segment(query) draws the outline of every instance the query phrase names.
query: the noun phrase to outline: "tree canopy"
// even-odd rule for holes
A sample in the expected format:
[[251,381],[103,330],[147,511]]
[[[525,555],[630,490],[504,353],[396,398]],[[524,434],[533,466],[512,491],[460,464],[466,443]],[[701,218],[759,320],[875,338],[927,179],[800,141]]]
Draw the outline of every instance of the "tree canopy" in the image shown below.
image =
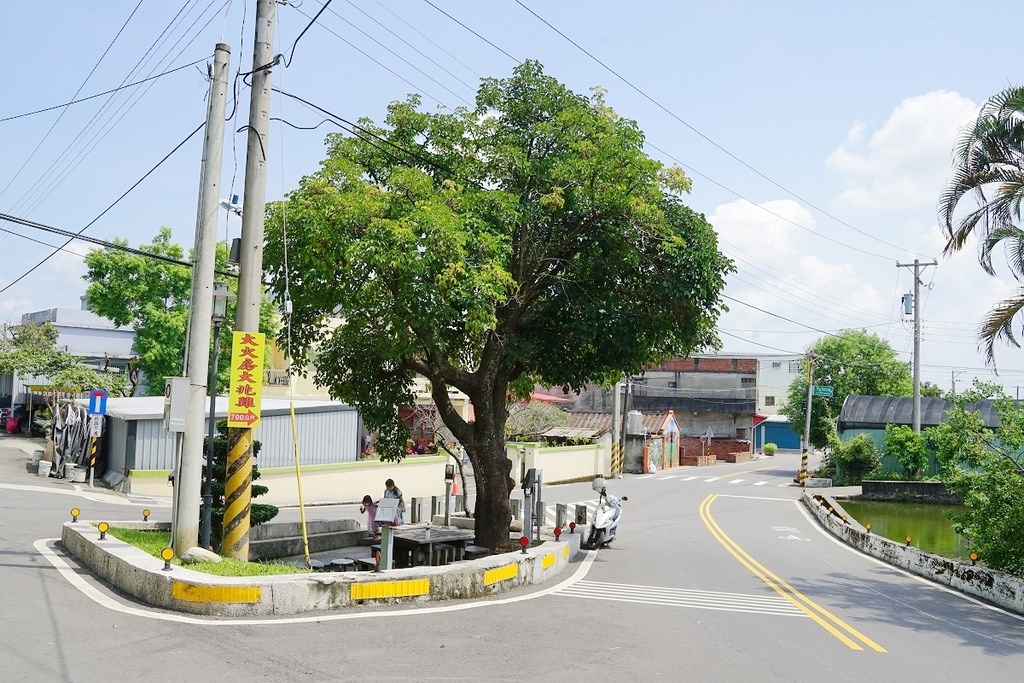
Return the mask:
[[[1021,226],[1021,205],[1024,200],[1024,87],[1012,86],[990,98],[982,107],[975,122],[963,132],[954,149],[954,168],[939,199],[939,220],[947,240],[943,254],[950,255],[963,249],[973,239],[977,242],[979,263],[988,274],[995,275],[992,257],[999,245],[1004,246],[1005,263],[1019,283],[1024,275],[1024,230]],[[988,362],[994,363],[995,343],[1001,339],[1014,346],[1020,346],[1014,331],[1014,321],[1024,308],[1024,289],[1018,289],[1013,297],[997,302],[979,326],[979,342]],[[966,197],[973,198],[975,206],[964,214],[959,213]]]
[[82,364],[80,359],[56,345],[59,334],[57,329],[50,321],[40,323],[30,322],[15,326],[7,325],[0,336],[0,373],[14,373],[48,378],[51,387],[78,392],[96,388],[105,389],[116,395],[126,395],[128,391],[127,382],[123,374],[118,374],[99,372]]
[[[954,527],[979,553],[983,562],[990,567],[1024,576],[1024,508],[1020,504],[1024,491],[1024,407],[993,385],[976,382],[974,388],[957,395],[948,395],[947,399],[954,404],[942,424],[925,430],[924,435],[942,467],[942,480],[948,490],[962,498],[964,505],[963,511],[953,516]],[[994,429],[986,427],[979,413],[971,404],[985,398],[994,398],[1000,424]]]
[[[89,282],[86,293],[89,310],[110,320],[120,327],[131,326],[135,331],[134,351],[138,356],[138,366],[146,378],[143,393],[147,395],[163,395],[165,377],[182,375],[193,273],[188,267],[110,247],[90,251],[85,260],[87,271],[82,278]],[[150,244],[137,247],[141,251],[178,260],[184,259],[185,249],[171,241],[171,229],[162,226]],[[221,388],[226,387],[231,345],[231,334],[221,334],[218,383]],[[261,308],[261,331],[275,333],[273,306],[268,300]],[[219,242],[216,254],[217,270],[226,270],[228,256],[226,246]],[[234,314],[234,302],[229,300],[224,330],[230,330]],[[233,292],[237,290],[237,280],[225,277],[228,288]],[[115,245],[128,246],[127,240],[114,239]]]
[[[850,395],[897,396],[910,396],[913,391],[912,377],[908,364],[900,360],[888,342],[875,334],[852,329],[819,339],[807,351],[813,358],[814,368],[813,381],[815,385],[833,387],[832,397],[813,397],[810,442],[818,447],[827,444],[829,435],[834,431],[835,423],[846,397]],[[804,402],[807,396],[807,383],[806,374],[796,378],[790,386],[786,404],[779,412],[789,418],[795,429],[802,433],[805,422]]]
[[[418,96],[390,104],[383,126],[363,118],[353,136],[329,135],[327,158],[289,197],[269,210],[264,258],[278,296],[292,299],[291,347],[315,361],[315,380],[335,396],[357,405],[368,426],[379,433],[378,445],[384,457],[400,457],[404,436],[395,406],[412,403],[413,376],[427,377],[442,420],[470,455],[478,483],[477,536],[485,544],[508,545],[509,462],[504,454],[504,426],[510,397],[526,395],[535,382],[577,388],[639,372],[662,359],[716,346],[714,326],[723,307],[718,297],[732,263],[718,251],[716,233],[703,217],[685,206],[676,193],[688,184],[678,169],[667,169],[643,152],[643,135],[636,124],[607,108],[599,92],[591,99],[571,92],[534,62],[525,62],[507,79],[484,79],[473,109],[444,113],[423,113]],[[460,388],[473,402],[475,421],[469,424],[455,412],[448,397],[448,387]]]

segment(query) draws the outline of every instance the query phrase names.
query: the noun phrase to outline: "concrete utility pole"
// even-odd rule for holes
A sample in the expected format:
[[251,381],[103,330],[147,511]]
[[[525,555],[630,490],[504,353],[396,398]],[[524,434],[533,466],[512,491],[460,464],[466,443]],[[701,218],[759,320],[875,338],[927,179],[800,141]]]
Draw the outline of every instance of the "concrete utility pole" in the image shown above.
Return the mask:
[[[258,0],[256,14],[245,176],[239,266],[239,282],[236,312],[235,332],[258,332],[260,307],[262,299],[264,225],[266,196],[266,171],[268,142],[271,75],[276,4],[274,0]],[[244,428],[229,428],[222,555],[248,561],[252,476],[252,430]]]
[[810,353],[806,359],[807,400],[806,398],[805,424],[801,462],[801,469],[798,477],[800,481],[801,486],[805,485],[806,480],[808,477],[808,456],[809,452],[813,394],[813,368],[814,356]]
[[920,271],[921,267],[937,266],[937,262],[922,263],[916,258],[912,264],[906,264],[896,263],[897,267],[912,267],[914,275],[913,309],[914,321],[913,374],[913,431],[918,435],[921,431],[921,406],[920,383],[920,309],[919,305],[920,277]]
[[224,130],[230,49],[226,44],[218,43],[215,48],[209,93],[195,239],[190,308],[188,356],[189,395],[179,474],[176,483],[173,546],[179,556],[197,543],[199,535],[203,440],[209,362],[216,247],[216,234],[224,139]]

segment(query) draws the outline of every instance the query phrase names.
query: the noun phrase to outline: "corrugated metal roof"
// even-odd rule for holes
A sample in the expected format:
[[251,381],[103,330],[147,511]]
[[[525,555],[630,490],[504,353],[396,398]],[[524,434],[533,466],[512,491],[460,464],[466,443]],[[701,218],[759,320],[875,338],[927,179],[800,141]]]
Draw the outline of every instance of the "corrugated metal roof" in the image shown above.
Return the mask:
[[[850,429],[882,429],[886,424],[905,425],[913,425],[913,397],[858,396],[852,395],[845,399],[839,418],[839,431]],[[921,427],[935,426],[943,422],[948,411],[952,408],[952,404],[941,398],[931,397],[921,397]],[[986,426],[993,429],[999,427],[1000,421],[992,400],[985,400],[977,403],[966,404],[966,409],[979,413]]]
[[567,438],[580,437],[595,438],[609,430],[602,428],[557,427],[553,427],[542,432],[542,436],[553,438]]
[[[570,418],[567,426],[574,428],[597,429],[604,431],[611,431],[613,423],[613,415],[609,413],[569,412]],[[650,413],[642,413],[642,428],[645,433],[652,434],[660,432],[668,416],[668,412],[654,412]]]

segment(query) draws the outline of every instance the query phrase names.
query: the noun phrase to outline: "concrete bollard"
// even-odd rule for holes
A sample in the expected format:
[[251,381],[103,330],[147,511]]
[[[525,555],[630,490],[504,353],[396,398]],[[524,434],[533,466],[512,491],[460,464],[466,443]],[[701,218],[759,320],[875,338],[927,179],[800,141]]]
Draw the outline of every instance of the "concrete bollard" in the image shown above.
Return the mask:
[[566,526],[567,522],[567,504],[556,504],[555,523],[555,528],[562,528]]
[[574,512],[574,520],[579,527],[585,526],[587,523],[587,517],[588,513],[586,505],[576,504]]
[[410,519],[412,524],[420,523],[422,499],[419,497],[414,497],[410,499]]

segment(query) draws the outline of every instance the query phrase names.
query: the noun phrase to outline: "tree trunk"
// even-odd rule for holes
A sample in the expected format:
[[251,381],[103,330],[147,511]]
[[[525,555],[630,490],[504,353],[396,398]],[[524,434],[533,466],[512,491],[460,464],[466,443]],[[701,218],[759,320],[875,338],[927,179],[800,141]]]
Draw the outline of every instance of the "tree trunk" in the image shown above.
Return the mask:
[[474,468],[476,487],[475,525],[476,543],[494,550],[505,550],[513,547],[509,534],[510,513],[509,496],[513,482],[510,478],[511,462],[507,457],[505,451],[504,426],[506,414],[504,387],[499,388],[492,386],[490,391],[471,397],[474,405],[476,420],[471,426],[473,438],[469,448]]
[[474,464],[474,473],[476,488],[475,522],[476,544],[495,550],[505,550],[513,547],[509,533],[509,524],[511,519],[509,502],[511,461],[505,456],[503,430],[499,435],[479,433],[479,428],[475,427],[476,436],[475,451],[470,453]]

